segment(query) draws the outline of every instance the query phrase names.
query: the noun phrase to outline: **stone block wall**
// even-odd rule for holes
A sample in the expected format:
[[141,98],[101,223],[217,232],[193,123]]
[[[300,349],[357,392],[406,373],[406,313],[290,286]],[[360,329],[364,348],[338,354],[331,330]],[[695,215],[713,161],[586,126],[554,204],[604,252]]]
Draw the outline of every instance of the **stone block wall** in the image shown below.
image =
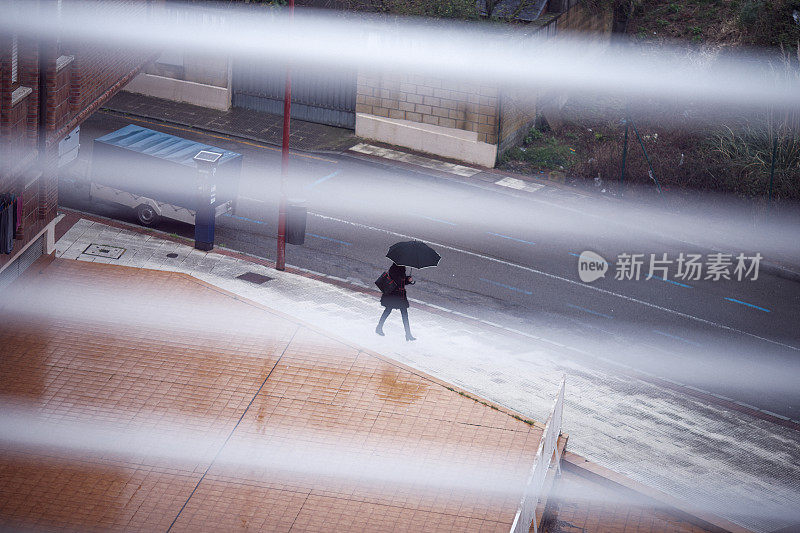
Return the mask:
[[469,83],[462,83],[420,75],[384,73],[359,73],[357,83],[356,112],[394,119],[406,120],[443,127],[476,132],[478,141],[495,145],[498,141],[498,87]]
[[500,154],[506,150],[520,143],[537,119],[537,93],[529,88],[506,88],[501,90],[500,105],[500,121],[498,150]]

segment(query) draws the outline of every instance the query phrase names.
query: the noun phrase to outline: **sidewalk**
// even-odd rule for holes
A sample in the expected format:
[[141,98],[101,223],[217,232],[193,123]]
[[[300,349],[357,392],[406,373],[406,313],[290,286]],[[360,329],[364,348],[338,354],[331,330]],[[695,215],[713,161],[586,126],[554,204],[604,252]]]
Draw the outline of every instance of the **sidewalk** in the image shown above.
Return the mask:
[[[282,116],[234,107],[226,112],[122,91],[116,94],[103,108],[118,113],[164,121],[204,131],[220,133],[264,143],[280,146],[282,142],[283,122]],[[292,119],[290,126],[290,148],[308,151],[342,151],[360,142],[352,130]]]
[[[111,265],[97,256],[92,263],[60,259],[40,261],[10,289],[11,304],[0,310],[3,364],[0,392],[4,428],[0,464],[0,529],[192,531],[473,531],[507,533],[511,528],[542,434],[542,427],[419,372],[335,338],[307,324],[180,273]],[[222,274],[233,265],[216,265]]]
[[[380,310],[376,295],[325,282],[323,276],[276,271],[266,262],[231,253],[202,253],[183,243],[161,239],[157,233],[118,223],[102,223],[73,216],[73,225],[57,243],[56,257],[186,273],[199,279],[323,329],[355,345],[362,346],[532,418],[542,420],[548,411],[561,374],[567,372],[567,400],[564,417],[565,431],[570,434],[570,448],[590,460],[693,505],[705,513],[715,514],[759,532],[787,526],[794,515],[786,510],[800,508],[800,465],[790,458],[800,457],[800,437],[795,430],[783,427],[630,377],[595,361],[576,364],[574,354],[564,358],[562,348],[544,339],[525,339],[457,317],[412,307],[410,321],[419,340],[413,343],[402,342],[402,327],[397,317],[390,318],[383,339],[372,332]],[[103,258],[83,253],[91,243],[124,248],[119,259]],[[240,278],[250,272],[270,279],[248,276],[256,282]]]

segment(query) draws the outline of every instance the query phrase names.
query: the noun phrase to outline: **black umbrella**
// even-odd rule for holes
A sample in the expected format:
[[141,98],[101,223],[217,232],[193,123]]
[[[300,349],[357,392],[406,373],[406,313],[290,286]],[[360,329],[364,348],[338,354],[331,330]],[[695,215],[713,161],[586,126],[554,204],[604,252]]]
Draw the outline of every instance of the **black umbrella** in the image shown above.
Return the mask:
[[386,256],[398,265],[421,269],[426,267],[437,266],[441,258],[439,254],[422,241],[415,240],[399,242],[394,244],[390,247]]

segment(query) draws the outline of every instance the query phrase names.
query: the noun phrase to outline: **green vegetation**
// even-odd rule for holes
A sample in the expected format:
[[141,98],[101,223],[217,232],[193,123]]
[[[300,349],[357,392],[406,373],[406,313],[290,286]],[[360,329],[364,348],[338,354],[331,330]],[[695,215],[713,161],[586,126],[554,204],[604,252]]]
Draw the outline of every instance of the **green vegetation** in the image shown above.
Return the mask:
[[546,136],[536,128],[532,128],[523,141],[523,146],[510,149],[503,154],[502,158],[503,162],[514,161],[525,162],[540,170],[566,169],[572,166],[576,160],[575,152],[571,147],[563,143],[555,136]]
[[773,150],[775,150],[775,168],[773,194],[778,197],[788,197],[797,196],[798,179],[800,179],[800,143],[782,123],[768,119],[760,124],[748,124],[738,128],[725,127],[713,134],[707,142],[710,176],[727,189],[734,189],[741,194],[747,196],[761,196],[768,192]]
[[[557,122],[561,124],[555,131],[534,129],[527,133],[520,147],[508,150],[500,159],[500,168],[534,175],[564,168],[572,184],[599,185],[607,191],[614,192],[619,183],[625,126],[619,122],[628,112],[634,119],[662,188],[671,192],[673,197],[692,195],[696,189],[726,192],[757,200],[753,205],[762,205],[769,194],[774,150],[775,158],[772,197],[776,200],[800,200],[800,113],[775,112],[774,116],[747,117],[729,106],[694,105],[690,102],[649,102],[640,109],[611,94],[607,97],[569,99]],[[649,47],[660,44],[697,45],[712,49],[757,46],[770,48],[775,52],[769,60],[777,76],[800,80],[800,25],[792,18],[795,11],[800,12],[800,0],[614,0],[615,31],[625,31],[632,41],[641,41]],[[625,183],[639,183],[649,190],[652,185],[649,168],[636,138],[630,131]],[[601,0],[580,0],[586,5]]]
[[544,134],[535,127],[531,128],[528,134],[524,140],[524,144],[529,145],[536,141],[544,138]]
[[743,45],[753,45],[771,47],[782,47],[788,50],[796,49],[800,40],[800,26],[793,20],[793,12],[800,9],[800,0],[688,0],[684,2],[665,3],[661,0],[615,0],[618,16],[626,17],[628,33],[635,35],[638,39],[694,42],[707,41],[713,37],[713,42],[732,46]]
[[474,0],[343,0],[342,4],[345,10],[352,11],[360,11],[404,16],[472,20],[480,18]]

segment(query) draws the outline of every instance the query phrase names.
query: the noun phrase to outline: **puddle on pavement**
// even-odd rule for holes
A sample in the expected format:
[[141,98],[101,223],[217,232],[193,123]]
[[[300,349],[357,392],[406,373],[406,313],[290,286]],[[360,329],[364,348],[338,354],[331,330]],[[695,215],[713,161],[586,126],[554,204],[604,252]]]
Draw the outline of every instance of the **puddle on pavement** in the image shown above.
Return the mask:
[[381,371],[381,379],[378,386],[377,395],[382,400],[391,402],[407,404],[412,403],[422,398],[427,387],[421,380],[407,381],[398,381],[398,378],[405,372],[398,372],[394,370],[386,368]]

